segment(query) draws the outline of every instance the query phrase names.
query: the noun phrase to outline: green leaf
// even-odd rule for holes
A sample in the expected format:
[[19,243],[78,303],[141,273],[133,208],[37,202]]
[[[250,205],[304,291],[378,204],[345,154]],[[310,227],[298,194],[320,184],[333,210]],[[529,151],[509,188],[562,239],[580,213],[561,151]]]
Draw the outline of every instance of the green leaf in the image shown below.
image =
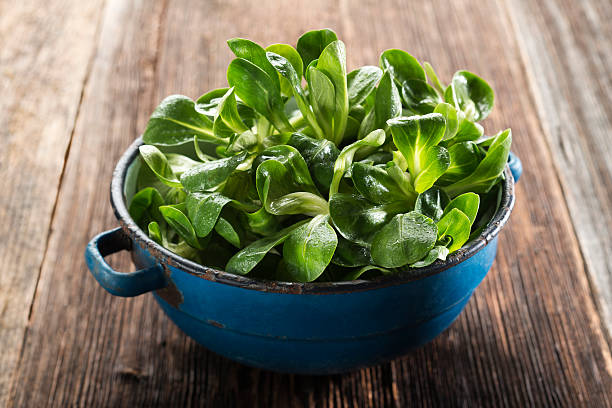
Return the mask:
[[246,104],[265,117],[281,132],[290,132],[293,130],[284,112],[284,107],[278,83],[278,76],[274,67],[270,66],[274,71],[273,78],[260,68],[246,59],[238,58],[232,61],[228,68],[227,75],[228,83],[235,88],[236,95]]
[[438,91],[440,95],[444,95],[445,89],[445,88],[441,83],[438,77],[433,68],[429,62],[424,62],[423,65],[426,75],[434,88]]
[[165,156],[170,167],[173,173],[178,177],[188,170],[202,163],[192,159],[184,155],[172,153],[166,153]]
[[348,240],[341,236],[338,236],[338,243],[332,259],[332,263],[345,267],[357,267],[367,265],[371,263],[370,251],[369,248],[356,244]]
[[314,60],[318,59],[323,50],[331,43],[337,40],[337,36],[336,33],[329,29],[324,29],[320,30],[315,30],[307,32],[300,37],[297,42],[297,50],[301,57],[305,68]]
[[261,46],[247,39],[238,38],[234,38],[227,41],[228,46],[236,56],[237,58],[249,61],[267,74],[270,78],[273,84],[273,87],[280,90],[280,81],[275,69],[267,59],[266,52]]
[[421,164],[423,167],[414,180],[414,187],[417,193],[423,192],[432,187],[437,180],[448,168],[450,164],[450,157],[448,152],[444,147],[438,146],[431,146],[426,150],[424,155],[421,155]]
[[263,207],[257,211],[250,213],[245,213],[246,223],[250,231],[256,234],[265,236],[269,236],[275,233],[279,230],[279,217],[273,215],[267,212],[265,208]]
[[231,137],[227,147],[225,150],[225,153],[232,154],[247,150],[248,152],[255,151],[259,143],[259,138],[252,131],[248,130],[240,134],[235,134]]
[[314,139],[299,133],[294,133],[289,140],[287,144],[296,148],[304,159],[313,178],[315,183],[320,191],[328,191],[333,177],[334,164],[341,151],[331,142],[327,140],[320,140]]
[[273,66],[283,78],[289,84],[299,110],[319,139],[320,138],[324,138],[324,134],[319,125],[301,85],[301,70],[297,72],[294,65],[287,59],[284,56],[271,52],[266,53],[268,59]]
[[234,254],[238,250],[224,238],[220,236],[212,238],[204,250],[200,252],[201,259],[203,260],[208,268],[219,270],[225,270],[225,267],[228,261]]
[[436,241],[437,231],[436,226],[430,218],[413,211],[403,214],[398,214],[392,220],[376,233],[372,241],[371,252],[373,262],[377,265],[389,268],[394,267],[401,267],[407,264],[411,264],[425,257],[434,246]]
[[182,204],[186,197],[186,193],[183,189],[175,188],[170,188],[163,196],[166,204],[169,205],[177,205]]
[[254,178],[250,172],[244,171],[235,171],[226,180],[221,191],[224,196],[231,198],[242,203],[255,201],[259,198],[255,187]]
[[195,107],[196,111],[207,116],[213,117],[217,115],[218,107],[221,100],[228,90],[230,88],[221,88],[219,89],[215,89],[211,91],[204,94],[197,99],[195,103]]
[[449,184],[460,180],[473,172],[481,161],[481,153],[476,144],[472,142],[460,142],[452,145],[448,150],[450,158],[450,165],[444,174],[440,177],[439,181],[442,183]]
[[362,160],[358,161],[365,164],[380,165],[384,165],[388,166],[391,161],[393,160],[393,156],[392,152],[386,151],[378,151],[365,157]]
[[278,75],[282,75],[280,78],[281,92],[285,95],[290,97],[293,93],[293,88],[294,86],[291,81],[281,74],[277,66],[270,59],[270,55],[271,53],[282,57],[290,63],[296,75],[298,82],[301,79],[304,67],[303,62],[299,54],[291,45],[285,44],[273,44],[265,48],[267,58],[277,71],[279,71]]
[[437,245],[429,251],[425,258],[410,265],[410,267],[415,268],[421,268],[430,265],[439,259],[444,261],[449,253],[449,249],[445,246]]
[[362,105],[354,105],[356,106],[352,106],[349,112],[349,117],[351,117],[360,122],[365,118],[367,112],[366,111],[365,107]]
[[446,151],[436,145],[442,140],[445,130],[445,124],[444,117],[438,113],[432,113],[427,115],[396,118],[388,121],[395,145],[404,157],[416,191],[420,193],[428,189],[447,168],[450,160]]
[[363,275],[368,272],[375,270],[380,272],[384,275],[392,274],[391,270],[374,265],[368,265],[361,268],[351,271],[342,277],[341,281],[351,281],[359,279]]
[[[193,141],[194,143],[194,151],[196,155],[196,156],[200,161],[205,162],[215,160],[215,158],[203,152],[201,149],[200,143],[198,141],[197,137],[194,137]],[[221,146],[216,146],[219,147]]]
[[452,197],[468,191],[479,193],[486,193],[497,183],[498,179],[502,174],[507,162],[512,140],[511,131],[508,129],[497,135],[494,141],[489,148],[485,157],[471,174],[445,188],[446,192]]
[[347,123],[343,137],[343,142],[351,143],[356,140],[358,136],[359,130],[361,122],[350,115],[347,118]]
[[212,231],[224,206],[233,200],[218,193],[190,193],[185,201],[188,215],[191,221],[197,236],[200,237],[205,237]]
[[422,214],[430,218],[436,223],[444,214],[444,210],[447,206],[450,200],[444,191],[436,187],[433,187],[418,195],[415,206],[414,211]]
[[314,113],[322,125],[323,134],[326,139],[333,141],[334,134],[333,133],[332,124],[336,108],[335,97],[335,91],[334,86],[330,79],[321,71],[314,67],[309,68],[308,84],[310,95],[310,102],[313,108]]
[[381,79],[375,94],[375,100],[373,109],[368,114],[361,124],[359,131],[358,138],[361,138],[365,135],[376,129],[386,129],[387,126],[386,121],[401,115],[402,110],[401,99],[389,71],[385,71]]
[[[160,181],[156,174],[154,173],[146,163],[143,158],[139,157],[135,162],[134,168],[138,173],[136,177],[135,184],[135,191],[138,191],[147,187],[153,187],[159,191],[162,197],[166,195],[168,191],[176,189]],[[132,197],[126,197],[129,203]],[[131,178],[127,180],[131,183]]]
[[467,216],[470,221],[470,227],[474,222],[478,213],[480,201],[480,197],[474,193],[469,192],[458,196],[448,203],[444,209],[443,217],[449,213],[455,208],[459,210]]
[[255,110],[248,106],[242,101],[237,98],[237,110],[240,117],[245,124],[248,128],[252,128],[256,126],[256,122],[258,122],[260,117]]
[[383,75],[378,86],[376,93],[376,97],[374,106],[375,118],[375,124],[376,128],[386,128],[386,120],[399,116],[402,110],[401,101],[398,90],[393,82],[392,77],[387,70]]
[[454,107],[449,104],[442,102],[435,107],[434,112],[442,114],[445,120],[446,127],[444,135],[442,140],[447,140],[452,138],[456,135],[459,128],[460,117],[458,115],[457,111]]
[[269,53],[273,53],[283,57],[290,62],[299,79],[301,79],[303,72],[304,68],[304,64],[301,57],[297,51],[291,45],[285,44],[273,44],[265,48],[267,54]]
[[163,219],[158,209],[161,206],[165,204],[164,199],[157,189],[150,187],[139,190],[133,197],[129,205],[129,214],[139,227],[143,228],[153,221],[161,222]]
[[413,202],[415,197],[405,195],[397,184],[395,179],[391,177],[385,169],[371,165],[357,162],[359,163],[353,163],[351,176],[355,187],[363,197],[376,204],[384,204],[398,201]]
[[178,234],[182,238],[192,247],[198,249],[202,249],[202,248],[197,238],[194,228],[188,218],[184,213],[174,206],[162,206],[158,208],[166,221]]
[[421,157],[430,147],[435,146],[441,141],[445,130],[445,125],[444,118],[441,114],[433,113],[428,115],[394,118],[388,121],[393,137],[394,143],[405,159],[409,170],[412,175],[419,175],[421,168]]
[[383,205],[376,205],[364,198],[356,195],[341,193],[337,193],[330,198],[329,205],[329,210],[332,221],[339,233],[346,239],[350,241],[366,247],[370,246],[373,236],[381,227],[392,219],[397,214],[408,209],[400,203],[395,203]]
[[451,253],[459,249],[468,241],[470,234],[471,221],[466,214],[456,208],[452,208],[448,213],[443,216],[437,224],[438,232],[437,231],[438,241],[443,242],[447,241],[450,237],[450,242],[447,246],[450,253]]
[[274,128],[270,122],[265,117],[258,114],[255,133],[257,134],[259,139],[264,139],[269,136],[274,132]]
[[372,108],[361,122],[358,130],[357,139],[362,139],[364,135],[366,135],[374,130],[379,129],[386,130],[382,128],[377,128],[376,121],[376,113],[373,105]]
[[484,136],[474,142],[481,150],[482,151],[486,153],[486,151],[491,145],[494,141],[497,136],[498,135],[494,135],[492,136]]
[[411,79],[426,80],[425,72],[417,60],[411,55],[399,49],[390,49],[383,52],[380,57],[380,65],[383,70],[390,71],[397,83],[397,85],[401,87],[404,82]]
[[153,144],[163,146],[172,146],[182,144],[191,141],[195,134],[199,139],[216,143],[222,143],[223,141],[215,136],[212,128],[213,124],[207,116],[195,110],[195,103],[188,97],[180,95],[172,95],[165,98],[152,114],[143,135],[143,141],[147,144]]
[[280,145],[285,145],[288,141],[292,134],[288,132],[280,133],[275,132],[265,137],[261,143],[261,147],[268,148]]
[[373,109],[375,102],[376,96],[376,92],[371,92],[366,98],[363,102],[362,105],[365,113],[369,112]]
[[318,61],[318,59],[316,59],[312,61],[305,67],[304,78],[305,78],[307,83],[310,81],[309,75],[311,67],[312,68],[316,68]]
[[462,110],[465,114],[468,120],[476,122],[485,119],[492,110],[494,102],[494,92],[485,80],[470,72],[462,70],[456,72],[453,77],[451,84],[446,90],[444,97],[447,102],[452,104],[458,109]]
[[[300,214],[313,215],[327,213],[327,201],[314,192],[314,186],[310,180],[308,184],[303,184],[296,178],[296,174],[291,171],[286,165],[276,160],[271,159],[265,161],[257,167],[256,184],[260,199],[269,213],[277,215],[292,214]],[[310,177],[304,162],[305,176]]]
[[331,185],[330,186],[330,197],[334,194],[338,192],[340,182],[345,172],[352,163],[355,153],[360,149],[372,146],[377,147],[382,145],[385,141],[385,132],[381,128],[370,133],[365,137],[343,148],[335,162],[334,167],[334,172]]
[[301,226],[293,231],[283,245],[283,259],[286,265],[287,271],[295,281],[302,282],[311,282],[317,279],[323,272],[331,260],[337,245],[338,240],[335,231],[328,222],[328,216],[322,215],[318,215],[310,220],[307,224]]
[[479,236],[489,223],[499,208],[501,202],[502,192],[502,186],[500,182],[486,194],[480,194],[480,201],[479,210],[476,219],[472,225],[472,231],[469,240]]
[[246,275],[258,264],[271,249],[285,241],[294,230],[308,222],[304,220],[281,230],[268,237],[260,239],[252,243],[235,254],[228,262],[226,266],[226,272],[242,275]]
[[321,197],[315,194],[307,192],[292,192],[274,199],[267,200],[265,206],[267,211],[275,215],[279,215],[302,214],[310,216],[323,215],[328,214],[329,210],[327,201]]
[[238,233],[232,224],[226,219],[222,217],[219,217],[214,227],[215,231],[222,237],[231,244],[239,249],[241,246],[241,241],[240,237]]
[[143,145],[139,147],[140,156],[161,182],[171,187],[182,187],[182,186],[173,171],[165,155],[157,148],[151,145]]
[[375,66],[364,66],[350,72],[347,76],[347,83],[349,106],[352,107],[361,104],[370,93],[375,89],[376,85],[382,77],[383,73],[381,69]]
[[409,79],[402,83],[402,98],[407,108],[417,114],[426,114],[434,112],[435,107],[443,100],[433,88],[423,80],[417,79]]
[[237,167],[247,159],[248,152],[244,152],[237,155],[212,161],[206,162],[194,167],[182,174],[181,178],[181,182],[184,188],[189,192],[200,192],[209,191],[215,188],[227,180],[231,173],[235,171]]
[[165,239],[163,236],[163,234],[159,225],[157,221],[151,221],[148,225],[147,229],[149,237],[157,243],[161,245],[166,246],[165,243]]
[[[460,123],[456,135],[448,141],[453,144],[462,142],[471,141],[475,141],[482,137],[484,130],[480,124],[472,122],[464,118]],[[463,116],[463,113],[459,111],[458,113],[461,113]]]
[[242,120],[238,112],[234,89],[233,87],[228,90],[219,103],[218,110],[218,115],[229,129],[236,133],[241,133],[249,130]]
[[411,202],[415,200],[417,196],[417,194],[413,187],[410,174],[402,170],[402,168],[395,161],[396,157],[404,158],[400,153],[396,151],[394,155],[394,161],[387,163],[386,170],[390,177],[394,180],[396,184],[405,196],[409,198]]
[[345,131],[349,108],[347,83],[346,62],[346,52],[344,43],[340,41],[335,41],[326,46],[320,55],[316,66],[317,70],[326,75],[330,80],[333,85],[335,92],[335,108],[331,121],[330,126],[332,134],[325,137],[333,141],[336,145],[340,144]]
[[[305,191],[317,194],[318,192],[315,187],[309,171],[306,162],[298,150],[291,146],[287,145],[280,145],[271,147],[266,149],[258,155],[253,164],[253,168],[258,168],[260,164],[268,160],[274,160],[280,162],[287,169],[292,181],[291,185],[296,189],[289,191]],[[288,184],[285,188],[289,188]]]
[[[232,137],[235,133],[223,120],[219,115],[213,120],[213,131],[215,135],[221,139],[228,139]],[[222,146],[217,146],[217,152],[224,147]]]
[[193,261],[197,263],[202,263],[202,260],[200,256],[200,250],[195,248],[191,246],[184,240],[180,239],[178,243],[166,242],[166,248],[172,252],[179,256]]

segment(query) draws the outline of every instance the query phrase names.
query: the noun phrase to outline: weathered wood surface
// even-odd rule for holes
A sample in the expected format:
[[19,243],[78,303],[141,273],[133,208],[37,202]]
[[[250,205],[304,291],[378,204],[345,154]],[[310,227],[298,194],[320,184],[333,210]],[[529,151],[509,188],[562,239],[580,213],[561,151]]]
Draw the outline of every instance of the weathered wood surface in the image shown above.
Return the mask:
[[0,305],[0,406],[4,406],[7,400],[11,378],[18,360],[41,266],[45,253],[53,210],[56,200],[65,159],[79,106],[81,93],[95,49],[96,31],[101,1],[82,2],[77,0],[64,1],[48,0],[43,8],[38,0],[15,2],[0,1],[0,176],[2,191],[0,198]]
[[508,9],[513,18],[521,48],[524,53],[528,75],[535,99],[535,107],[539,113],[555,160],[574,226],[595,290],[599,297],[603,320],[612,334],[612,204],[612,86],[612,2],[605,0],[566,1],[558,0],[530,1],[526,0],[511,0]]
[[[535,104],[506,5],[498,2],[442,1],[413,3],[366,1],[355,7],[347,1],[267,2],[245,6],[238,1],[204,2],[193,0],[162,2],[107,0],[91,72],[84,91],[62,182],[20,361],[14,374],[8,404],[15,406],[235,406],[473,406],[612,406],[612,360],[578,243]],[[127,300],[112,297],[101,289],[86,270],[81,251],[93,234],[116,226],[108,201],[108,183],[116,160],[144,126],[153,106],[168,93],[184,93],[194,98],[207,89],[224,85],[225,68],[231,57],[224,40],[233,36],[246,36],[262,43],[293,42],[302,31],[321,26],[333,27],[347,43],[349,66],[376,62],[380,49],[401,47],[434,64],[446,81],[457,67],[473,70],[490,80],[497,92],[497,108],[485,125],[493,129],[512,126],[515,151],[522,157],[526,171],[517,188],[518,200],[509,225],[502,231],[497,262],[458,320],[434,342],[392,363],[341,376],[309,377],[274,374],[244,367],[209,352],[182,334],[160,311],[150,295]],[[117,269],[130,269],[126,256],[114,260]]]

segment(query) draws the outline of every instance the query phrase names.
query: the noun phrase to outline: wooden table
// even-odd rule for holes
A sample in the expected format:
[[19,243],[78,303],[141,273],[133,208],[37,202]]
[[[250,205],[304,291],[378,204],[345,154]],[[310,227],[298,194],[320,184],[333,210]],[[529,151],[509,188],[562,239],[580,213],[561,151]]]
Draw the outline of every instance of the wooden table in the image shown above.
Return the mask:
[[[612,406],[612,363],[609,334],[612,323],[612,78],[612,3],[608,0],[364,1],[330,0],[241,2],[237,0],[212,1],[44,0],[0,1],[0,259],[0,405],[34,407],[45,406],[303,406],[351,407],[356,406]],[[83,256],[84,245],[96,233],[117,226],[109,204],[108,185],[117,158],[143,129],[152,110],[165,95],[178,92],[192,97],[225,84],[225,70],[231,56],[224,40],[238,35],[264,43],[294,42],[305,30],[322,27],[333,27],[347,44],[349,68],[376,61],[381,50],[398,47],[432,63],[446,81],[456,69],[465,68],[483,75],[496,89],[496,109],[485,125],[489,129],[513,128],[514,150],[522,159],[526,171],[517,187],[517,202],[509,224],[502,233],[496,264],[457,321],[433,343],[391,363],[344,375],[316,377],[281,375],[244,367],[211,353],[182,334],[163,314],[150,295],[125,300],[108,295],[87,272]],[[110,260],[119,270],[131,268],[125,253]]]

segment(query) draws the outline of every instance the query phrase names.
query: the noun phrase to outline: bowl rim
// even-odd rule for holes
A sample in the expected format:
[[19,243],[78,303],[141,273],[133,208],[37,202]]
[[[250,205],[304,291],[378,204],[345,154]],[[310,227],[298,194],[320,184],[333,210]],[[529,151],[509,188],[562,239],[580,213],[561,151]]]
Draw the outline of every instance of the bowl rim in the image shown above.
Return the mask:
[[445,261],[438,260],[429,266],[413,270],[408,270],[367,280],[362,279],[350,281],[328,282],[314,282],[304,283],[260,280],[234,274],[195,263],[174,253],[155,242],[136,224],[129,214],[124,193],[124,185],[129,167],[138,156],[138,148],[143,144],[142,137],[138,137],[128,148],[118,161],[113,174],[110,189],[110,200],[116,217],[119,221],[123,231],[130,241],[148,251],[163,265],[169,265],[206,280],[257,291],[296,294],[330,294],[369,290],[398,285],[426,278],[440,273],[470,258],[490,243],[498,234],[509,218],[515,202],[514,187],[514,180],[508,164],[504,170],[505,178],[502,182],[502,195],[499,208],[481,234],[467,245],[447,257]]

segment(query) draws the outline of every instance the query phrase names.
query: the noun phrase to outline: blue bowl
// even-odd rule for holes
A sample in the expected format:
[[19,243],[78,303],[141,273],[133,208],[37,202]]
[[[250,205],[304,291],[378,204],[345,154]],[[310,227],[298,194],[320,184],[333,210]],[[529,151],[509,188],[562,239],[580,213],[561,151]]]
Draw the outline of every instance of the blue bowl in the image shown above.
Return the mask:
[[[370,280],[327,283],[295,283],[255,280],[202,266],[172,253],[151,240],[135,223],[128,214],[126,199],[135,193],[134,179],[141,161],[136,160],[142,140],[138,139],[124,154],[116,167],[111,185],[111,203],[122,227],[96,235],[88,245],[85,254],[88,267],[100,285],[113,295],[129,297],[151,292],[170,319],[187,334],[212,351],[250,366],[287,373],[324,374],[344,372],[388,361],[432,340],[455,320],[491,267],[497,251],[497,235],[508,219],[514,203],[514,182],[521,174],[520,161],[513,154],[506,169],[500,206],[490,223],[480,236],[442,262],[438,261],[428,267]],[[131,273],[118,273],[105,262],[104,256],[121,250],[131,251],[133,261],[139,270]]]

